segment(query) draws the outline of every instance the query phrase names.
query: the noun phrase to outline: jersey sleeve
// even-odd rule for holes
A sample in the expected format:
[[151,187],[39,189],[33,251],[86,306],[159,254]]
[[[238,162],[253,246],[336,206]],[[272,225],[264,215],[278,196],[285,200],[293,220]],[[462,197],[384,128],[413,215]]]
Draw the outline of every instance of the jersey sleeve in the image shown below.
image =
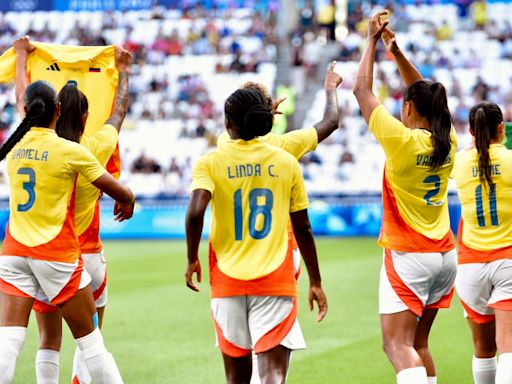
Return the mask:
[[210,169],[208,163],[208,157],[203,155],[196,163],[193,169],[192,176],[192,180],[191,191],[201,189],[209,191],[213,195],[215,187],[213,180],[211,176]]
[[107,172],[90,151],[81,145],[74,143],[72,151],[67,157],[67,166],[75,173],[80,173],[84,177],[91,183],[95,181]]
[[116,148],[118,141],[118,134],[117,129],[113,126],[109,124],[105,124],[102,128],[92,135],[83,137],[81,144],[89,150],[98,160],[102,165],[106,165],[108,161],[114,152]]
[[384,106],[380,105],[372,111],[369,123],[369,129],[383,148],[387,157],[392,157],[400,152],[402,145],[406,143],[411,134],[411,130],[408,128],[400,121],[394,117],[386,110]]
[[312,128],[301,129],[292,131],[284,134],[285,135],[275,135],[281,141],[279,146],[289,153],[293,155],[297,159],[299,159],[309,152],[315,150],[318,144],[318,137],[316,129],[312,127]]
[[303,210],[309,208],[309,202],[304,181],[301,169],[297,161],[294,161],[292,172],[292,187],[291,192],[290,211],[291,213]]

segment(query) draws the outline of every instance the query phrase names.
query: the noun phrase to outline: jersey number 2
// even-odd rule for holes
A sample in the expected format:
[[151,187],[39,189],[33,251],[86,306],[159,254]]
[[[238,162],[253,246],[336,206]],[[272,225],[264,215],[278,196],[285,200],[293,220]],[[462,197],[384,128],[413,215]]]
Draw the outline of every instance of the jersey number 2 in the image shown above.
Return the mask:
[[439,194],[441,185],[440,177],[437,175],[429,175],[431,176],[427,176],[424,180],[423,183],[428,184],[434,184],[434,189],[430,190],[425,194],[424,198],[428,206],[437,206],[442,205],[442,202],[435,202],[431,201],[431,199]]
[[[248,228],[250,236],[255,239],[258,240],[265,238],[269,233],[271,229],[272,221],[273,195],[271,190],[264,188],[254,188],[249,195],[249,206],[250,210]],[[240,241],[243,237],[243,218],[242,195],[242,190],[238,189],[234,195],[234,214],[235,236],[236,241]],[[257,218],[259,214],[263,215],[263,224],[261,229],[256,228]],[[265,202],[262,206],[258,204],[258,198],[264,198]]]
[[30,178],[27,182],[23,182],[23,189],[27,191],[29,197],[27,202],[23,204],[18,204],[17,209],[20,212],[25,212],[31,209],[35,202],[36,197],[35,192],[36,177],[35,172],[32,168],[24,167],[18,170],[17,174],[22,175],[26,175]]
[[[497,209],[496,188],[496,184],[490,184],[489,200],[489,204],[491,221],[492,226],[498,226],[499,224]],[[486,222],[484,216],[483,202],[482,195],[482,185],[478,185],[475,190],[476,210],[477,215],[478,223],[480,227],[486,227]]]

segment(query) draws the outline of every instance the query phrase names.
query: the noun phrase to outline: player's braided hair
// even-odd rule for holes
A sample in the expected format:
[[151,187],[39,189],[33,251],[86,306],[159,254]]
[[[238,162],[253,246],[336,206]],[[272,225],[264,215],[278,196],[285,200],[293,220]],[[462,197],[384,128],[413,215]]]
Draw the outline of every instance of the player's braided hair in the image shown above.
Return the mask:
[[273,115],[261,93],[253,89],[239,89],[228,97],[225,104],[225,116],[238,130],[240,137],[244,140],[250,140],[256,137],[265,135],[271,131]]
[[475,138],[475,145],[478,152],[479,172],[480,180],[483,185],[486,181],[491,189],[492,187],[491,163],[489,149],[491,139],[497,140],[499,134],[498,127],[503,121],[503,115],[499,106],[494,103],[488,101],[484,101],[471,108],[469,116],[470,129]]
[[451,149],[451,139],[450,135],[452,123],[452,119],[448,106],[446,91],[444,87],[441,83],[422,80],[414,83],[407,88],[403,100],[412,102],[420,116],[426,118],[431,124],[430,129],[432,136],[433,149],[432,160],[432,169],[438,169],[444,164]]
[[88,101],[86,96],[73,84],[66,84],[59,93],[59,100],[61,104],[61,114],[57,122],[56,133],[61,137],[74,142],[79,142],[85,128],[83,116],[88,112]]
[[36,81],[28,86],[24,95],[27,111],[26,116],[14,132],[3,145],[0,149],[0,161],[3,160],[12,149],[24,136],[33,126],[49,127],[54,117],[58,102],[56,92],[53,86],[49,83],[45,81]]

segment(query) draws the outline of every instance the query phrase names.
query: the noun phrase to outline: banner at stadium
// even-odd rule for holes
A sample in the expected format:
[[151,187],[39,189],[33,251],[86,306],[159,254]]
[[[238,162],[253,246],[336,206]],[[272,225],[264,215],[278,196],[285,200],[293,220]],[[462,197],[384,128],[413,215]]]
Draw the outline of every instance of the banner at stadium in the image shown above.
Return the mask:
[[0,12],[21,12],[44,11],[48,11],[53,9],[53,5],[54,0],[2,0],[0,3]]
[[120,10],[140,10],[151,9],[156,4],[156,0],[53,0],[55,10],[64,11],[97,11]]

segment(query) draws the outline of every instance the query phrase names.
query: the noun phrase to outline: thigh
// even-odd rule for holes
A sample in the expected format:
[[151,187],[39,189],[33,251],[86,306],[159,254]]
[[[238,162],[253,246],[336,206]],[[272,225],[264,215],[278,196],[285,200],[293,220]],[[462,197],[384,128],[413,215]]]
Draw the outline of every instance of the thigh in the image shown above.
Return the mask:
[[0,292],[0,326],[18,326],[27,327],[29,320],[31,310],[34,299],[30,297],[26,297],[16,296]]
[[248,319],[247,296],[234,296],[232,297],[212,298],[211,303],[211,307],[218,345],[223,353],[228,356],[236,358],[248,355],[250,355],[252,348],[251,339],[249,330]]
[[496,319],[496,342],[498,350],[500,354],[505,353],[512,353],[512,308],[508,310],[495,309]]
[[83,337],[95,330],[97,319],[96,308],[94,302],[92,292],[90,286],[78,290],[72,298],[63,303],[58,304],[58,306],[75,339]]
[[416,336],[416,332],[418,324],[417,316],[412,312],[408,310],[399,313],[389,314],[381,314],[380,317],[382,334],[384,343],[393,342],[402,345],[414,347],[414,341]]
[[489,276],[489,269],[487,263],[470,263],[459,265],[456,280],[456,287],[457,293],[460,299],[466,315],[471,321],[477,324],[484,324],[494,321],[494,311],[487,306],[493,289],[491,280]]

